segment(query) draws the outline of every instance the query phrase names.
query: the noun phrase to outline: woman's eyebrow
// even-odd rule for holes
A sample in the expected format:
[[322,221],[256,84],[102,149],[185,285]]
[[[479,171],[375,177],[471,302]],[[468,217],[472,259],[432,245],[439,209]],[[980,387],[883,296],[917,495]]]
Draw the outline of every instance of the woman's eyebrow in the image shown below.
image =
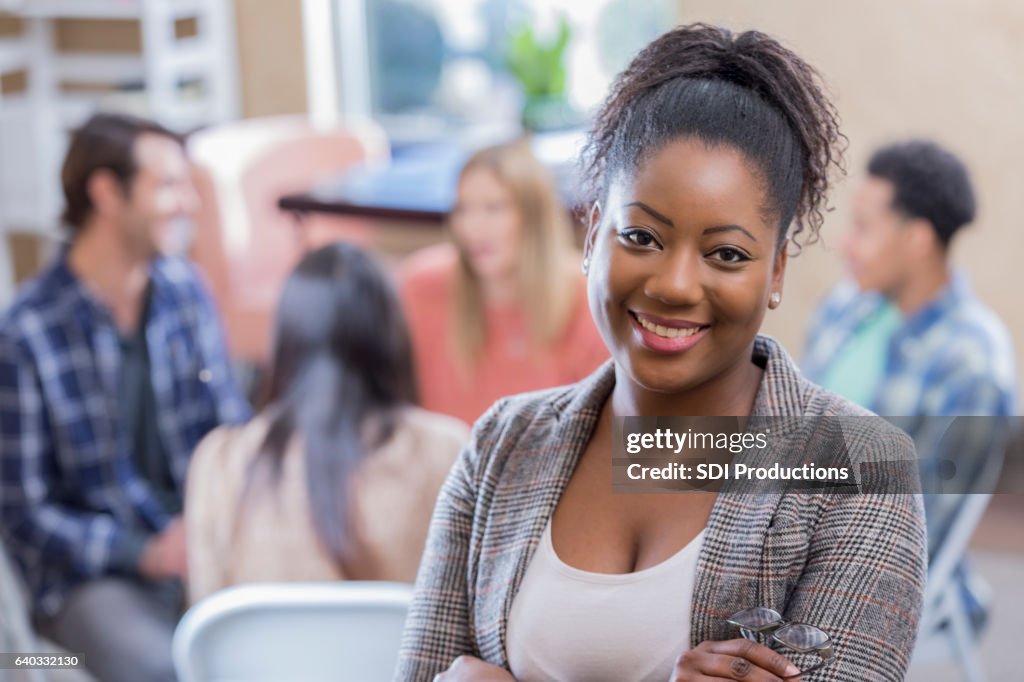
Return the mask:
[[[674,228],[674,224],[671,219],[660,213],[641,201],[633,201],[624,205],[624,208],[637,207],[649,214],[659,221],[669,226]],[[730,231],[740,231],[755,242],[759,241],[749,231],[738,225],[733,224],[710,227],[702,231],[704,235]]]
[[702,234],[706,235],[720,232],[733,231],[740,231],[756,243],[758,241],[749,231],[738,225],[729,224],[731,225],[725,225],[706,228]]
[[668,218],[662,214],[656,211],[644,203],[639,201],[634,201],[624,205],[624,208],[628,208],[633,206],[637,207],[646,212],[659,221],[671,227],[674,227],[673,222]]

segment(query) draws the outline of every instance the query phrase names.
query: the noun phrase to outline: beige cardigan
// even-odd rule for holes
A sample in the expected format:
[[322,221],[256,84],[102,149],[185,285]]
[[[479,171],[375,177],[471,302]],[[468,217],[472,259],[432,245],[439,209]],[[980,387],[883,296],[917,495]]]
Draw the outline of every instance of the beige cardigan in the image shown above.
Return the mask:
[[[197,447],[190,466],[185,501],[189,578],[189,600],[193,603],[219,589],[238,583],[273,581],[326,581],[346,578],[316,534],[308,499],[303,451],[295,445],[285,455],[281,478],[275,491],[255,485],[244,507],[244,516],[239,520],[239,505],[249,466],[254,458],[268,426],[264,417],[258,416],[242,427],[221,427],[211,432]],[[390,441],[367,457],[357,475],[355,509],[370,561],[378,573],[374,579],[413,582],[421,557],[431,514],[439,490],[451,466],[468,437],[468,428],[459,420],[410,407]]]

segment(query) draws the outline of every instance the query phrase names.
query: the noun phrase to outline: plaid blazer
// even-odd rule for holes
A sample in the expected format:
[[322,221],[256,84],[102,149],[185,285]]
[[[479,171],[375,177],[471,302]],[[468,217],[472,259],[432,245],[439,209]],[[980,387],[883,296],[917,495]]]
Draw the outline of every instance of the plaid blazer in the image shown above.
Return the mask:
[[[723,621],[731,614],[754,605],[773,607],[789,620],[816,625],[832,635],[837,661],[801,679],[857,682],[903,679],[915,641],[926,569],[924,520],[914,467],[903,467],[905,480],[886,480],[885,493],[828,494],[804,492],[720,493],[710,516],[698,564],[692,602],[679,608],[691,608],[690,644],[737,637]],[[512,602],[544,528],[596,426],[599,414],[615,382],[611,361],[579,384],[502,399],[477,422],[472,438],[451,471],[439,497],[406,626],[396,680],[430,680],[463,653],[507,668],[506,628]],[[871,416],[865,410],[805,380],[780,345],[768,336],[756,337],[754,359],[766,369],[752,416]],[[860,432],[844,435],[851,458],[870,461],[914,459],[913,445],[908,436],[880,419],[860,419]],[[784,447],[812,459],[816,450],[836,443],[789,442]]]

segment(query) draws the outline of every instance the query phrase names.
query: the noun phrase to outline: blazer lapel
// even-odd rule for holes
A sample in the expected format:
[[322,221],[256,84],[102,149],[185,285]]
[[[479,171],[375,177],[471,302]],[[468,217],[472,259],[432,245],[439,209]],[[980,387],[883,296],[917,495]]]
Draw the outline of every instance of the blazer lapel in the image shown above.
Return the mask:
[[[712,511],[699,558],[691,606],[690,646],[694,647],[702,641],[730,639],[738,636],[724,620],[738,611],[755,606],[768,606],[780,610],[785,574],[771,570],[773,538],[787,534],[790,529],[776,520],[776,513],[784,493],[776,490],[741,493],[725,489],[720,493]],[[763,358],[765,371],[755,399],[752,418],[771,418],[772,431],[777,431],[768,448],[748,450],[743,454],[752,466],[766,466],[787,460],[798,441],[783,433],[797,434],[804,408],[801,390],[802,380],[792,360],[774,339],[760,335],[755,339],[754,358]]]
[[507,624],[513,601],[546,525],[572,475],[579,457],[593,434],[601,410],[614,382],[613,365],[609,362],[559,403],[553,404],[536,416],[528,431],[512,445],[514,452],[504,460],[504,468],[496,486],[493,505],[484,534],[479,565],[475,607],[477,644],[484,659],[508,666],[505,644]]
[[[579,457],[594,432],[600,412],[614,384],[614,368],[611,361],[559,401],[551,404],[530,418],[530,426],[511,443],[494,443],[495,448],[508,448],[507,456],[494,458],[502,463],[501,470],[487,473],[495,485],[490,511],[486,516],[476,564],[472,609],[477,648],[484,659],[507,667],[506,630],[512,603],[544,530],[572,474]],[[754,605],[779,606],[779,578],[765,567],[771,563],[767,546],[777,529],[773,527],[782,492],[767,492],[755,494],[721,493],[712,511],[698,563],[691,609],[691,645],[710,639],[724,639],[734,637],[723,620],[731,614]],[[785,351],[772,338],[757,336],[753,353],[765,361],[765,374],[757,395],[752,417],[802,415],[801,378]],[[781,439],[756,457],[763,465],[777,460],[782,455],[777,449],[792,445]],[[752,594],[759,604],[748,603]]]

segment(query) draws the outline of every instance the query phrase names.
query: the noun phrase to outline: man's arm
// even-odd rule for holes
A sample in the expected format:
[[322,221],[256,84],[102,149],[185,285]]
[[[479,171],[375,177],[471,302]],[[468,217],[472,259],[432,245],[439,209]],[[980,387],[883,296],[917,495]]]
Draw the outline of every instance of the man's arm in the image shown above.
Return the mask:
[[194,277],[193,297],[196,314],[198,341],[206,365],[204,369],[209,371],[209,381],[217,402],[217,420],[219,424],[235,424],[245,422],[251,416],[251,408],[236,380],[234,370],[227,350],[226,337],[221,317],[200,273],[192,266]]
[[148,539],[145,534],[127,529],[110,516],[76,510],[54,499],[53,494],[58,472],[48,416],[31,357],[11,336],[0,331],[0,532],[11,548],[30,559],[32,564],[63,565],[73,574],[85,578],[96,577],[112,571],[135,571]]

